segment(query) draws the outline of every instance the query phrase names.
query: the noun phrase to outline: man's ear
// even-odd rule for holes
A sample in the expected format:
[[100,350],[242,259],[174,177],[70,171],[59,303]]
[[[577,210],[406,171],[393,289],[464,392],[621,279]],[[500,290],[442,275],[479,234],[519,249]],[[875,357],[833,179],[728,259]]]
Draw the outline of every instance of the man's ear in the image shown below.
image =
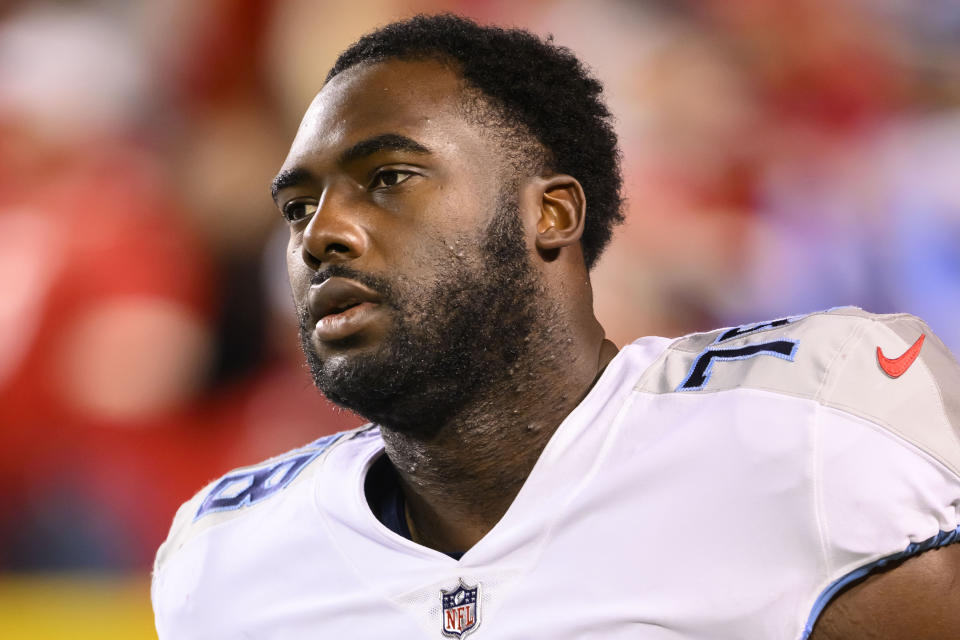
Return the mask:
[[582,235],[584,226],[586,202],[582,187],[576,179],[566,174],[559,174],[540,179],[539,190],[541,194],[540,198],[539,215],[536,226],[536,245],[539,250],[550,252],[578,242]]

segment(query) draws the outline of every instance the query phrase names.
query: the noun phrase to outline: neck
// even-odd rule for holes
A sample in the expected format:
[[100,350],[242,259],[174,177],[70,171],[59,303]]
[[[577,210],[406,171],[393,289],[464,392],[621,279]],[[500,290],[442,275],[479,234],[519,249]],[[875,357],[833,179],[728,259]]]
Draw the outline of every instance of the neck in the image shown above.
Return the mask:
[[470,548],[498,522],[513,501],[553,433],[568,414],[579,404],[618,349],[604,337],[602,329],[595,321],[588,338],[579,340],[572,337],[551,340],[551,348],[546,350],[540,345],[454,415],[445,417],[441,425],[428,436],[390,429],[388,425],[381,425],[387,455],[399,474],[407,503],[408,521],[416,542],[443,551],[464,551]]

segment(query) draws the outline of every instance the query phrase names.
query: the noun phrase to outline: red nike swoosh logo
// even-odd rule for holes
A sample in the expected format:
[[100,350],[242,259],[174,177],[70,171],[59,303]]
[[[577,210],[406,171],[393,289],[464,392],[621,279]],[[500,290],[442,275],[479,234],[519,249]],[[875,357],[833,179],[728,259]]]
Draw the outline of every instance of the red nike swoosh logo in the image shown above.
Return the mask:
[[911,347],[906,350],[902,355],[894,359],[890,359],[885,357],[880,347],[877,347],[877,356],[880,367],[886,374],[893,378],[898,378],[911,366],[919,354],[925,338],[925,334],[921,334]]

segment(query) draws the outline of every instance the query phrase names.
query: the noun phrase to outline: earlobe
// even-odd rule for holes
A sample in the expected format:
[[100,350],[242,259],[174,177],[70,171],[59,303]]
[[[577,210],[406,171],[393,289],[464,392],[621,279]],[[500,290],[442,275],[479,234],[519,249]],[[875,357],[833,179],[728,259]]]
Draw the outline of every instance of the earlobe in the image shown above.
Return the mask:
[[568,175],[556,175],[544,178],[540,188],[541,194],[538,220],[536,226],[536,247],[542,251],[553,251],[579,242],[583,232],[586,203],[582,187],[576,179]]

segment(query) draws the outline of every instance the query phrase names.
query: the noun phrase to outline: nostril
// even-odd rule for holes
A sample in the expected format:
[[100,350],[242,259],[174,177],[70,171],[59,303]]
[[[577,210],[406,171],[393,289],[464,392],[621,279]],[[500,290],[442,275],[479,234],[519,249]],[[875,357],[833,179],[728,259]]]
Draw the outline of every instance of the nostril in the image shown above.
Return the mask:
[[302,259],[306,265],[312,269],[318,268],[320,264],[320,260],[319,260],[309,251],[305,247],[301,249],[301,253]]
[[330,243],[326,248],[326,253],[349,253],[350,249],[346,245],[339,243]]

